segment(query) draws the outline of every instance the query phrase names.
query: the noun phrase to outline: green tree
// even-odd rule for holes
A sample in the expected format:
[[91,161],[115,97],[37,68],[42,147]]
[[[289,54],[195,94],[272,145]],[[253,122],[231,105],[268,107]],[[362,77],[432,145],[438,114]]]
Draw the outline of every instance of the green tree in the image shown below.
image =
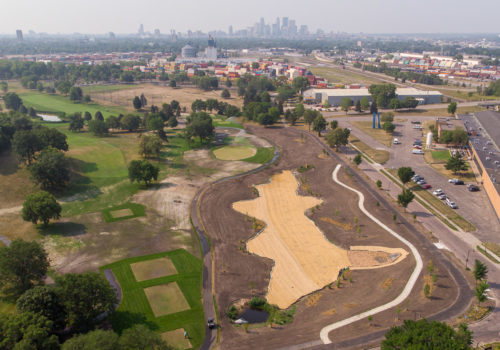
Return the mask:
[[375,100],[372,100],[372,102],[370,106],[370,114],[377,113],[378,113],[378,108],[377,104]]
[[359,166],[360,165],[362,161],[362,157],[360,153],[358,153],[353,159],[354,164],[357,166]]
[[28,114],[31,118],[35,118],[37,117],[37,113],[35,109],[32,107],[31,106],[28,110]]
[[360,101],[361,108],[362,110],[366,110],[370,108],[370,103],[368,97],[364,96],[366,97],[363,97]]
[[232,87],[232,83],[230,79],[228,78],[226,81],[226,86],[227,88],[231,88]]
[[381,345],[381,350],[412,349],[441,349],[468,350],[472,349],[472,333],[468,330],[466,325],[461,325],[458,331],[456,331],[445,323],[434,321],[428,322],[425,318],[417,321],[405,320],[402,326],[396,326],[391,328],[385,335],[385,339]]
[[84,119],[85,121],[89,121],[92,120],[92,115],[87,111],[85,111],[84,114]]
[[473,272],[472,272],[477,284],[477,282],[483,280],[487,278],[488,268],[486,265],[479,260],[476,259],[474,265]]
[[56,278],[57,293],[67,313],[68,325],[74,328],[74,330],[79,331],[91,329],[97,317],[104,312],[112,310],[116,302],[116,296],[115,291],[106,280],[103,275],[92,272],[87,272],[80,274],[65,274]]
[[331,130],[332,129],[336,129],[338,126],[338,121],[336,120],[332,120],[330,123]]
[[159,172],[159,168],[155,166],[149,162],[145,160],[135,160],[130,163],[128,170],[129,178],[131,182],[143,182],[147,187],[152,180],[157,180]]
[[163,119],[160,115],[156,114],[151,114],[147,116],[146,121],[146,128],[151,131],[156,131],[159,135],[164,128],[164,123]]
[[13,151],[22,159],[28,162],[29,166],[31,164],[37,152],[44,148],[42,142],[36,133],[30,130],[19,130],[13,135],[12,144]]
[[121,128],[130,132],[139,128],[141,122],[140,117],[132,115],[128,114],[130,115],[126,115],[120,120]]
[[62,345],[61,349],[64,350],[121,350],[121,349],[118,343],[119,337],[117,334],[112,331],[108,331],[97,329],[84,334],[76,335],[69,339]]
[[68,81],[63,81],[59,83],[58,83],[56,87],[57,90],[62,94],[67,95],[70,90],[70,89],[72,86],[72,84]]
[[5,107],[11,110],[17,111],[22,104],[23,102],[19,96],[15,93],[13,92],[9,92],[11,93],[6,93],[3,97]]
[[67,143],[67,137],[65,134],[54,128],[42,127],[44,128],[39,128],[34,131],[42,143],[42,148],[51,147],[55,148],[55,149],[63,151],[68,151],[69,147]]
[[119,340],[120,350],[173,350],[173,348],[167,345],[167,344],[162,338],[160,334],[151,330],[143,325],[139,324],[125,330],[122,334]]
[[415,196],[411,190],[407,189],[403,189],[401,194],[398,195],[398,202],[402,207],[406,209],[409,203],[413,200]]
[[394,113],[390,112],[385,112],[387,113],[382,113],[382,115],[380,117],[382,123],[389,122],[391,122],[391,124],[394,120]]
[[41,245],[35,241],[27,242],[21,239],[16,239],[7,247],[0,247],[0,286],[6,295],[12,293],[18,297],[37,284],[41,284],[47,272],[49,265],[47,254]]
[[296,114],[298,118],[302,117],[304,115],[305,109],[303,104],[297,104],[294,109],[294,113]]
[[347,145],[349,136],[350,134],[350,130],[346,128],[344,129],[338,129],[330,130],[327,134],[326,136],[326,140],[330,147],[334,147],[338,151],[339,147],[342,146]]
[[266,127],[270,125],[273,125],[275,122],[273,117],[267,113],[260,113],[258,119],[259,124],[263,125]]
[[411,179],[415,174],[411,167],[399,167],[397,173],[399,178],[403,184],[404,185],[406,185]]
[[397,110],[397,109],[401,107],[401,106],[400,102],[398,98],[394,98],[390,100],[388,107],[391,109]]
[[225,99],[229,99],[231,96],[231,95],[228,89],[223,89],[223,91],[221,93],[221,97]]
[[167,123],[168,127],[173,128],[174,128],[178,125],[178,121],[176,117],[176,115],[175,117],[174,115],[169,118]]
[[406,97],[404,101],[403,102],[401,107],[402,107],[410,109],[414,109],[418,106],[419,102],[416,98],[412,97]]
[[132,102],[133,103],[133,107],[137,110],[140,110],[142,107],[141,99],[137,96],[135,96]]
[[56,288],[42,285],[40,286],[36,286],[28,290],[20,296],[16,303],[16,307],[19,313],[30,312],[43,316],[53,322],[53,331],[64,328],[65,323],[66,313],[63,306],[60,301],[55,289]]
[[187,133],[191,135],[199,138],[201,143],[205,140],[210,139],[214,134],[214,128],[212,118],[207,113],[203,112],[193,112],[187,119],[187,125],[186,129]]
[[162,145],[162,140],[156,135],[142,135],[139,145],[139,154],[146,158],[154,157],[158,157],[160,153]]
[[300,94],[307,88],[309,84],[309,80],[305,77],[301,76],[294,78],[292,82],[292,86],[295,91]]
[[314,119],[313,124],[313,130],[317,132],[318,132],[318,136],[321,136],[321,131],[325,130],[327,125],[327,123],[325,119],[324,119],[322,115],[319,115]]
[[104,121],[104,119],[103,114],[99,111],[97,111],[94,116],[94,120],[103,121]]
[[101,120],[90,120],[88,124],[88,128],[89,132],[91,132],[96,136],[103,136],[107,134],[108,132],[108,127],[107,127],[105,122]]
[[22,213],[22,218],[26,221],[30,221],[34,224],[37,224],[40,220],[44,226],[47,226],[51,218],[52,219],[59,219],[62,208],[53,195],[45,191],[40,191],[36,193],[28,195],[25,200],[23,204]]
[[489,288],[489,284],[485,281],[482,281],[476,286],[475,291],[475,295],[478,301],[479,305],[487,300],[486,290]]
[[267,114],[272,118],[274,123],[278,122],[280,118],[280,113],[278,108],[276,107],[270,107]]
[[376,185],[380,190],[382,186],[382,181],[381,180],[377,180]]
[[396,97],[396,86],[393,84],[373,84],[369,87],[369,91],[372,97],[372,101],[376,101],[376,106],[384,108],[388,107],[391,100]]
[[460,171],[464,171],[468,169],[468,167],[466,161],[462,159],[462,156],[457,151],[456,154],[450,158],[449,159],[444,167],[448,170],[450,170],[455,174]]
[[43,190],[53,191],[66,187],[70,179],[69,165],[68,161],[62,152],[52,147],[46,148],[40,153],[36,162],[30,166],[30,170],[31,176],[35,183],[40,184]]
[[177,84],[176,85],[176,80],[173,79],[169,81],[169,87],[174,88],[176,88]]
[[395,125],[391,122],[384,122],[382,126],[384,130],[388,133],[392,134],[393,133],[395,129]]
[[73,86],[73,87],[70,88],[69,93],[69,99],[72,101],[81,101],[83,97],[83,93],[81,88]]
[[457,108],[457,103],[455,102],[451,102],[448,106],[448,113],[452,114],[453,116],[456,112]]
[[147,105],[147,100],[144,94],[142,93],[140,96],[141,106],[144,107]]
[[285,120],[291,124],[293,127],[296,123],[296,122],[298,119],[299,118],[295,112],[291,112],[293,111],[289,109],[285,112]]
[[52,334],[53,323],[44,316],[30,312],[11,315],[4,315],[0,319],[0,348],[3,350],[13,349],[18,350],[59,350],[59,344],[57,336]]
[[18,112],[24,115],[25,114],[29,113],[28,112],[27,108],[23,105],[25,104],[21,104],[19,107]]
[[303,115],[304,121],[308,124],[309,128],[309,132],[310,130],[311,125],[318,115],[322,115],[317,111],[315,111],[310,109],[306,109]]
[[75,113],[75,114],[70,117],[69,130],[75,132],[81,131],[83,129],[84,125],[84,121],[80,114]]
[[342,110],[343,110],[347,113],[348,112],[350,107],[353,105],[353,100],[348,97],[344,97],[341,102],[341,106]]
[[120,126],[120,121],[117,117],[112,115],[113,116],[109,116],[106,120],[105,123],[108,129],[118,129]]

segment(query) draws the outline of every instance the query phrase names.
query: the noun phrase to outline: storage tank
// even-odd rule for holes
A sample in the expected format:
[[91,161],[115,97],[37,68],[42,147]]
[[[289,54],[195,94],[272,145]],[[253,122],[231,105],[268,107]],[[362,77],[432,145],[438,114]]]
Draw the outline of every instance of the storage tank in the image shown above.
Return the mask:
[[426,143],[426,147],[427,149],[431,149],[432,148],[433,134],[432,132],[428,132],[427,135]]

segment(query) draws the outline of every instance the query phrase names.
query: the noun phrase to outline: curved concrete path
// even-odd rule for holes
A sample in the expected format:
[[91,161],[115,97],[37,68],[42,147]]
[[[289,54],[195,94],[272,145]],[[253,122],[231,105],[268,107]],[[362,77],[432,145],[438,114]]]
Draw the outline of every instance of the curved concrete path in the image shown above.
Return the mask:
[[407,246],[412,252],[416,260],[416,266],[403,290],[399,296],[390,302],[375,308],[334,323],[324,327],[320,332],[320,338],[324,344],[330,344],[331,342],[328,335],[331,331],[376,314],[396,306],[403,302],[409,295],[415,284],[423,268],[423,263],[420,255],[417,249],[407,240],[391,229],[371,214],[364,206],[364,195],[359,191],[339,181],[337,175],[341,166],[339,163],[332,174],[333,180],[338,184],[358,194],[359,198],[358,205],[361,211],[376,223]]

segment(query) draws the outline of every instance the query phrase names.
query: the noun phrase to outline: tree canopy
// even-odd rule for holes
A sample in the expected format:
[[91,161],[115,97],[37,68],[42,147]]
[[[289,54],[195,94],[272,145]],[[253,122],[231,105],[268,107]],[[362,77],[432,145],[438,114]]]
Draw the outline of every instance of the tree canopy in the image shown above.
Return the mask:
[[376,101],[376,105],[379,107],[385,108],[389,106],[390,101],[396,97],[396,86],[393,84],[373,84],[369,87],[369,91],[372,97],[372,101]]
[[460,171],[464,171],[468,169],[467,163],[466,162],[458,152],[450,158],[449,159],[444,167],[448,170],[450,170],[455,174]]
[[40,284],[45,276],[49,267],[49,263],[47,254],[40,244],[36,242],[27,242],[21,239],[12,240],[10,247],[0,247],[0,286],[5,293],[19,296],[37,284]]
[[61,151],[51,147],[47,147],[37,156],[37,161],[30,166],[30,173],[35,183],[40,184],[43,190],[54,191],[66,187],[70,179],[69,162]]
[[326,136],[326,140],[330,147],[334,147],[338,151],[339,147],[342,146],[347,145],[349,136],[350,134],[350,130],[346,128],[342,129],[338,128],[337,129],[333,129],[328,132]]
[[214,128],[213,124],[212,119],[207,113],[203,112],[193,112],[187,119],[186,135],[189,139],[193,136],[195,137],[199,137],[201,144],[205,140],[210,139],[214,134]]
[[444,323],[434,321],[428,322],[425,318],[417,321],[405,320],[402,326],[393,327],[386,333],[385,338],[381,345],[382,350],[411,349],[442,349],[465,350],[472,349],[472,334],[467,328],[465,324],[460,325],[457,331]]
[[49,286],[41,285],[40,286],[36,286],[28,290],[17,300],[16,305],[17,310],[21,313],[26,312],[32,312],[45,317],[53,323],[54,330],[60,329],[64,328],[66,313],[58,295],[57,294],[55,288]]
[[22,216],[23,220],[27,221],[31,221],[33,224],[37,224],[38,220],[42,222],[44,226],[47,226],[51,218],[52,219],[59,219],[62,208],[53,195],[45,191],[40,191],[36,193],[28,195],[25,200],[23,204],[22,212]]
[[399,167],[397,173],[399,178],[403,184],[404,184],[408,183],[415,174],[411,167]]
[[149,162],[145,160],[133,160],[130,164],[128,170],[129,178],[131,182],[143,182],[146,186],[154,180],[156,181],[158,177],[159,172],[159,168],[155,166]]

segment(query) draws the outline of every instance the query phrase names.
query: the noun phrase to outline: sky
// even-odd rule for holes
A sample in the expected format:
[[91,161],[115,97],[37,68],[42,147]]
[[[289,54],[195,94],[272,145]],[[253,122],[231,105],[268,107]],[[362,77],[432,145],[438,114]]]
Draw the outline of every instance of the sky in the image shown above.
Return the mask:
[[327,31],[357,33],[500,33],[500,23],[498,19],[500,8],[500,0],[417,0],[277,0],[130,0],[2,0],[0,8],[0,34],[14,34],[16,29],[29,30],[48,33],[76,33],[96,34],[109,32],[120,33],[136,33],[140,24],[144,24],[145,31],[153,32],[157,28],[163,33],[169,33],[171,29],[182,32],[189,30],[227,30],[231,24],[235,30],[250,26],[264,17],[266,23],[275,22],[276,18],[286,16],[296,20],[297,25],[306,24],[310,30],[323,29]]

